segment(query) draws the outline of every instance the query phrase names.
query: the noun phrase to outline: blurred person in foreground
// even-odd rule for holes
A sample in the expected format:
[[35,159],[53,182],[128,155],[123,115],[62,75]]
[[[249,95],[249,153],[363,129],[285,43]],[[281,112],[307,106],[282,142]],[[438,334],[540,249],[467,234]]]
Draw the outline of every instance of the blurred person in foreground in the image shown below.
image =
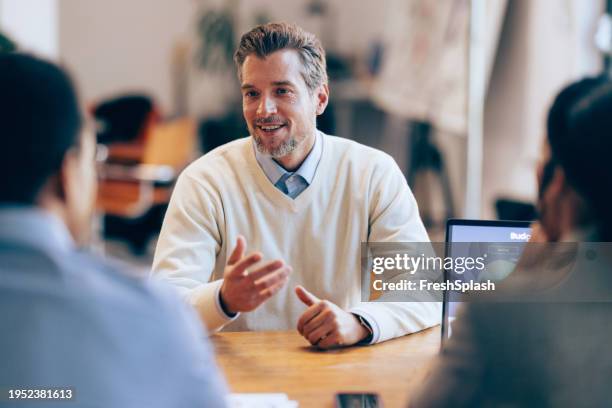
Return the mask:
[[[612,310],[612,263],[607,244],[587,244],[603,248],[596,257],[577,258],[572,274],[563,273],[560,279],[553,277],[552,284],[527,296],[515,292],[500,304],[497,295],[489,302],[466,303],[463,311],[453,324],[453,336],[449,339],[424,385],[410,402],[412,407],[528,406],[608,406],[612,395],[609,382],[612,374],[612,357],[609,352]],[[612,82],[602,78],[587,78],[569,85],[560,92],[549,111],[544,159],[538,170],[540,220],[534,227],[531,251],[549,250],[564,253],[566,248],[578,248],[576,242],[591,243],[612,241],[612,162],[609,156],[612,149]],[[534,284],[546,279],[547,268],[534,268],[521,277],[521,282]],[[550,261],[542,259],[541,266]]]
[[[78,249],[88,241],[96,191],[95,141],[92,133],[85,130],[77,97],[69,78],[62,70],[48,62],[22,54],[0,54],[0,240],[0,358],[2,366],[0,373],[0,406],[8,402],[19,405],[20,400],[9,400],[8,390],[44,390],[70,388],[62,396],[70,395],[79,407],[223,407],[226,387],[220,377],[200,322],[189,308],[169,290],[125,273],[117,266]],[[72,406],[73,401],[64,401],[66,406]]]
[[[357,344],[371,344],[418,331],[440,322],[440,304],[435,302],[361,303],[361,285],[368,285],[369,277],[361,275],[361,242],[428,242],[428,237],[419,215],[416,201],[395,161],[387,154],[346,139],[323,134],[316,127],[316,119],[326,108],[329,97],[325,53],[318,39],[294,24],[272,23],[256,27],[242,36],[235,58],[241,86],[243,113],[251,135],[210,151],[187,168],[179,178],[166,215],[156,250],[152,271],[176,285],[195,308],[210,330],[287,330],[295,327],[312,344],[324,349]],[[256,251],[247,254],[247,244]]]

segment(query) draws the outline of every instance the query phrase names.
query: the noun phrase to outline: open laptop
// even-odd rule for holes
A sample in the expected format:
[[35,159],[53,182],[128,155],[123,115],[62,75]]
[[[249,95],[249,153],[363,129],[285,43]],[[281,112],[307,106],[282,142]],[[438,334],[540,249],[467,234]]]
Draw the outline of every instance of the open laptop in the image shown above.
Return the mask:
[[[482,243],[488,246],[487,250],[494,253],[496,259],[510,265],[516,264],[521,253],[522,245],[512,245],[513,251],[501,251],[501,244],[527,242],[531,235],[530,222],[522,221],[497,221],[450,219],[446,225],[446,257],[464,256],[469,247],[469,243]],[[456,292],[444,291],[443,301],[441,333],[442,335],[442,345],[452,334],[452,325],[461,300]],[[452,271],[445,271],[445,279],[449,279]],[[489,256],[489,260],[494,258]]]

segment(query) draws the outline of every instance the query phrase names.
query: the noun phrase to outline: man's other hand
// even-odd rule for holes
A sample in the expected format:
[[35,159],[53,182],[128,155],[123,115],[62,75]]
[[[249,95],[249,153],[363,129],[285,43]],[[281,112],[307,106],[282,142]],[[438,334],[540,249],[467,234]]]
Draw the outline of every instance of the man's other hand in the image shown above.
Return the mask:
[[247,270],[262,260],[262,253],[256,252],[244,256],[246,245],[244,237],[239,236],[235,247],[227,262],[224,272],[224,280],[220,290],[221,301],[226,311],[232,314],[239,312],[245,312],[252,311],[280,290],[288,280],[288,276],[291,271],[291,267],[287,265],[281,260],[275,260],[265,263],[251,271]]
[[297,286],[295,290],[297,296],[308,308],[302,315],[298,321],[297,328],[300,334],[306,338],[311,344],[323,349],[327,349],[336,347],[353,345],[366,338],[369,334],[368,330],[362,325],[356,316],[351,313],[345,311],[333,303],[326,300],[321,300],[309,292],[301,286]]

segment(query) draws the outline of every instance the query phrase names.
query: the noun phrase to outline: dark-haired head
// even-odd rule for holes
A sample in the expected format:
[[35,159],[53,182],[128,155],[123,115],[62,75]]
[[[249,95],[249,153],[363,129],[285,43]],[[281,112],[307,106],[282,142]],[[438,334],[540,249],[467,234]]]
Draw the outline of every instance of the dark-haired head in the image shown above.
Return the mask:
[[583,227],[595,227],[601,240],[612,240],[612,215],[609,210],[612,197],[612,161],[610,155],[612,151],[612,82],[603,76],[583,79],[564,88],[557,96],[549,112],[547,123],[547,135],[549,155],[540,175],[540,209],[542,213],[542,225],[549,228],[548,235],[559,235],[563,217],[560,218],[564,201],[571,201],[575,211],[573,221],[577,230]]
[[259,58],[264,58],[280,50],[292,49],[298,52],[303,66],[302,76],[309,90],[313,92],[320,86],[328,82],[326,67],[326,57],[324,49],[316,36],[304,30],[295,24],[280,22],[261,25],[254,28],[242,36],[237,50],[234,55],[234,59],[238,72],[238,77],[242,82],[242,67],[247,57],[254,54]]
[[0,206],[37,206],[49,209],[57,213],[66,221],[73,235],[78,235],[79,224],[85,222],[91,211],[94,184],[93,160],[94,141],[82,136],[83,121],[78,99],[70,78],[63,70],[49,62],[22,53],[2,53],[0,58],[0,139],[2,147],[0,151]]

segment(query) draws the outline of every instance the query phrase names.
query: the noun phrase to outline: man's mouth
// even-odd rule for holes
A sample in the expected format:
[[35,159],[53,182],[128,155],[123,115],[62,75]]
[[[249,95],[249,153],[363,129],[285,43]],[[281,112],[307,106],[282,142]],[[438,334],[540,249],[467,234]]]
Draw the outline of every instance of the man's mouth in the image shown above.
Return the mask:
[[272,133],[286,126],[285,124],[267,124],[265,125],[257,125],[256,127],[266,133]]

